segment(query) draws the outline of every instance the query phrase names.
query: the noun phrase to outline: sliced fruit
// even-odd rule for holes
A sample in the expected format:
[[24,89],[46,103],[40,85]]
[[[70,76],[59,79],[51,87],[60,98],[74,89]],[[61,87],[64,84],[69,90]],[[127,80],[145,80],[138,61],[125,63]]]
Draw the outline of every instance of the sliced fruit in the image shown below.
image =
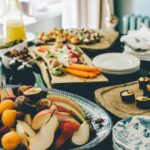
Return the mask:
[[52,114],[51,110],[47,109],[47,110],[40,111],[40,112],[36,114],[32,121],[32,128],[35,130],[37,130],[41,128],[48,120],[51,116]]
[[17,148],[17,147],[21,142],[21,140],[18,134],[14,131],[11,131],[7,133],[2,137],[1,141],[2,145],[2,147],[7,150],[12,150],[16,148]]
[[32,123],[32,119],[30,114],[26,114],[24,119],[26,123],[28,123],[30,126]]
[[72,117],[69,113],[63,112],[55,111],[53,115],[58,118],[59,122],[70,121],[71,122],[75,122],[79,124],[80,126],[80,123]]
[[73,134],[75,131],[79,129],[80,125],[80,124],[74,122],[66,121],[64,122],[63,122],[59,125],[60,131],[61,129],[61,134],[56,140],[54,145],[56,149],[60,148]]
[[77,131],[75,131],[71,139],[72,143],[76,145],[80,145],[78,146],[86,144],[88,142],[90,135],[90,126],[88,122],[89,121],[87,121],[83,123]]
[[18,123],[20,127],[21,125],[27,135],[31,138],[35,136],[37,134],[35,132],[26,122],[22,121],[17,121],[17,125]]
[[52,111],[52,112],[57,110],[57,107],[53,102],[49,109]]
[[9,109],[13,109],[15,107],[15,103],[11,100],[5,100],[1,102],[0,105],[0,114],[2,114],[5,110]]
[[30,99],[31,99],[32,103],[35,103],[36,101],[41,99],[42,93],[42,89],[38,87],[33,87],[31,88],[30,88],[24,91],[23,94]]
[[33,86],[29,86],[23,85],[19,87],[18,90],[18,95],[23,95],[24,92],[28,89],[32,87]]
[[56,104],[57,108],[57,110],[61,112],[65,112],[69,113],[80,120],[82,123],[83,121],[84,123],[85,119],[80,113],[81,112],[78,112],[75,108],[68,104],[59,102],[53,102]]
[[21,139],[21,143],[26,145],[27,146],[28,145],[28,141],[27,138],[28,138],[23,127],[20,123],[17,123],[16,128],[16,132],[17,132]]
[[52,116],[46,124],[42,126],[42,127],[38,133],[35,135],[37,136],[35,136],[29,140],[29,149],[32,150],[44,150],[49,148],[52,144],[54,140],[55,133],[57,129],[59,124],[58,119],[54,116]]
[[41,128],[49,118],[49,117],[53,115],[53,116],[57,117],[58,121],[61,122],[66,121],[70,121],[78,123],[80,126],[80,123],[73,118],[69,113],[54,111],[52,111],[48,109],[46,110],[44,110],[36,114],[32,121],[32,128],[35,130],[37,130]]
[[16,121],[17,111],[15,110],[5,110],[2,115],[2,122],[4,126],[9,127],[13,127],[13,125],[14,125]]
[[82,114],[84,118],[86,118],[86,114],[80,105],[75,102],[67,97],[55,94],[50,94],[49,96],[48,94],[48,99],[53,102],[59,102],[67,104],[72,106],[73,107]]

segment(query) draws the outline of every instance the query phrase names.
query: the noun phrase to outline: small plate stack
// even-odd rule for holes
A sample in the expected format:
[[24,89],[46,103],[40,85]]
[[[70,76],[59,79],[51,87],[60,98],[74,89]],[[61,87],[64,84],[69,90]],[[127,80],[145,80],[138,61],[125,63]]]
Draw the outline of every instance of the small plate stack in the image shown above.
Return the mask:
[[113,128],[112,139],[113,137],[113,144],[114,150],[150,150],[150,117],[148,116],[133,116],[135,117],[130,117],[122,120],[117,123],[116,124]]
[[105,73],[115,75],[124,75],[133,73],[139,70],[140,66],[140,60],[137,58],[133,56],[128,54],[118,53],[106,53],[108,54],[103,54],[96,56],[93,60],[93,64],[96,66],[101,68],[103,73]]

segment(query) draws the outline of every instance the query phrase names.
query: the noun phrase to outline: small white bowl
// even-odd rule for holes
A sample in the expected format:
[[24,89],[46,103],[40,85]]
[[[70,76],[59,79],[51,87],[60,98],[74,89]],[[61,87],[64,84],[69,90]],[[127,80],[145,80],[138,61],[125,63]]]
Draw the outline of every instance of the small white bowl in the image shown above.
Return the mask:
[[18,50],[19,51],[25,48],[26,46],[27,48],[27,43],[28,42],[24,41],[18,44],[8,48],[0,49],[0,57],[1,57],[6,53],[9,51],[13,50],[14,49]]
[[6,54],[6,53],[15,49],[15,50],[20,51],[26,47],[27,47],[27,42],[23,42],[21,43],[20,43],[9,48],[4,49],[0,49],[0,57],[2,58],[2,62],[4,66],[6,69],[10,69],[9,62],[10,64],[10,61],[14,58],[10,58],[4,55]]

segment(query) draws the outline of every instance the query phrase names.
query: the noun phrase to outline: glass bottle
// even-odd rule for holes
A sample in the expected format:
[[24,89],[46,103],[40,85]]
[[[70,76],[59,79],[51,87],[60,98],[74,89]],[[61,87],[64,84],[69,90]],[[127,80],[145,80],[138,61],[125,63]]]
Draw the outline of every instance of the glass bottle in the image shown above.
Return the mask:
[[18,0],[8,0],[8,8],[6,16],[7,17],[6,28],[6,41],[9,42],[16,40],[26,40],[25,28],[23,23],[23,19],[20,7],[20,4]]

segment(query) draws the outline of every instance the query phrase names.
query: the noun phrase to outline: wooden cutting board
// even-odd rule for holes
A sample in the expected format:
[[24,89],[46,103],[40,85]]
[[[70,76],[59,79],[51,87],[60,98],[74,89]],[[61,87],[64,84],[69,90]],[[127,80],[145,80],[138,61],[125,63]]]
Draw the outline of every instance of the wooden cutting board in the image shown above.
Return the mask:
[[119,33],[115,31],[111,31],[99,30],[100,34],[101,34],[105,37],[101,39],[101,41],[95,44],[90,44],[84,45],[86,44],[78,45],[81,49],[82,48],[92,51],[100,51],[106,49],[107,49],[113,45],[113,44],[117,39],[119,35]]
[[[98,30],[98,31],[102,36],[103,34],[103,37],[100,42],[99,42],[95,44],[77,44],[76,46],[80,47],[81,48],[85,49],[89,51],[94,51],[92,52],[97,51],[99,51],[104,50],[110,48],[117,39],[119,37],[119,33],[116,31],[110,31],[102,30]],[[54,45],[55,42],[49,42],[48,45]]]
[[120,85],[108,87],[97,89],[95,92],[95,97],[97,104],[102,105],[105,109],[109,111],[113,114],[120,118],[126,118],[130,116],[137,115],[143,115],[150,116],[150,109],[146,110],[139,109],[136,105],[135,103],[131,104],[127,104],[123,103],[120,96],[120,92],[126,90],[131,90],[135,93],[135,97],[142,96],[143,96],[143,91],[139,89],[139,85],[137,81],[129,83]]
[[[49,73],[51,77],[51,84],[69,83],[84,83],[99,82],[108,82],[108,79],[102,74],[96,77],[97,78],[89,79],[79,77],[69,74],[67,74],[63,76],[55,76],[51,74],[51,71],[49,67],[48,67],[50,62],[50,58],[44,57],[46,56],[42,53],[37,51],[36,48],[37,47],[32,47],[34,48],[30,48],[30,50],[34,51],[38,56],[42,58],[47,65],[49,72]],[[83,52],[83,56],[85,60],[86,58],[86,62],[87,61],[89,65],[92,65],[92,62],[90,58]]]

